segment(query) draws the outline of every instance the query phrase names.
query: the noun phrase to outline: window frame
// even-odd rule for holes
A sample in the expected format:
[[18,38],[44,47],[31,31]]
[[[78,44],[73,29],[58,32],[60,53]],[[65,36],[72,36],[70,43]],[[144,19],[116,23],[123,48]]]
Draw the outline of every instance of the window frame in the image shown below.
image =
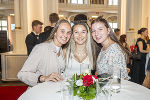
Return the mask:
[[[116,22],[108,22],[112,30],[114,31],[114,29],[118,28],[118,23]],[[113,27],[114,25],[113,26],[114,23],[117,24],[117,27]],[[110,25],[111,24],[113,25]]]
[[[1,19],[0,22],[0,31],[7,31],[8,29],[8,21],[5,19]],[[6,25],[2,25],[3,20],[4,21],[6,22]],[[6,28],[6,29],[5,30],[5,28]]]
[[[118,5],[118,0],[108,0],[108,5],[113,5],[111,6],[115,5],[113,6]],[[117,4],[114,3],[117,2]]]
[[76,3],[72,3],[73,0],[71,0],[70,0],[71,4],[84,4],[84,0],[82,0],[82,3],[79,3],[79,0],[75,0],[73,1],[76,1]]

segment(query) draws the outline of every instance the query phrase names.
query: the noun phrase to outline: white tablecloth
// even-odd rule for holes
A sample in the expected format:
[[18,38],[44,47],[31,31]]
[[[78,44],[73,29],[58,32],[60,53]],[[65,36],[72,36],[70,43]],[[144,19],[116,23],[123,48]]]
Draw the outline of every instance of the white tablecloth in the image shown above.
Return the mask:
[[[43,83],[42,83],[31,88],[21,95],[18,100],[61,100],[61,93],[57,91],[60,91],[60,83],[58,82],[59,83],[49,82],[45,82]],[[135,83],[124,80],[121,83],[121,91],[119,93],[115,94],[112,95],[111,100],[150,100],[150,89],[148,89],[142,86]]]

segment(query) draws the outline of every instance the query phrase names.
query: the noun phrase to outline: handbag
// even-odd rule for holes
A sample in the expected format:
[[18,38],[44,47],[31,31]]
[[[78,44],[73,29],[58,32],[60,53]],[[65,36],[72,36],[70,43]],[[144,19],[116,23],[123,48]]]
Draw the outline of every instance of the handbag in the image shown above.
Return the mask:
[[141,52],[137,52],[137,48],[136,50],[137,46],[135,46],[133,51],[132,54],[132,59],[137,60],[141,60],[141,54],[142,56]]
[[147,72],[146,76],[142,85],[148,88],[150,88],[150,72]]

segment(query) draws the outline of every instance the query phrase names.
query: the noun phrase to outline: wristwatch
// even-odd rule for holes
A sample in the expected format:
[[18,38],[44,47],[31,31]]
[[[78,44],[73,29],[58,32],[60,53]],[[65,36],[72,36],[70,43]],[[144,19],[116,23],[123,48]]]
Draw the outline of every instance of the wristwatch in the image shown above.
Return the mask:
[[[40,80],[41,77],[42,76],[44,75],[41,75],[38,77],[38,83],[42,83]],[[42,79],[41,80],[43,80],[44,83],[45,79],[44,78]]]

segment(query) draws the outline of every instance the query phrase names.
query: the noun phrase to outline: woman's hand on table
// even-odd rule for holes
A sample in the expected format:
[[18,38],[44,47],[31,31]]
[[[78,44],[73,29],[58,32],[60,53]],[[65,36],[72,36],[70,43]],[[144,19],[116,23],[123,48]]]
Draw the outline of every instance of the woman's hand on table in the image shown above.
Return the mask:
[[58,73],[56,72],[51,73],[50,75],[46,76],[41,76],[40,79],[41,82],[50,81],[57,82],[63,80],[62,76]]

